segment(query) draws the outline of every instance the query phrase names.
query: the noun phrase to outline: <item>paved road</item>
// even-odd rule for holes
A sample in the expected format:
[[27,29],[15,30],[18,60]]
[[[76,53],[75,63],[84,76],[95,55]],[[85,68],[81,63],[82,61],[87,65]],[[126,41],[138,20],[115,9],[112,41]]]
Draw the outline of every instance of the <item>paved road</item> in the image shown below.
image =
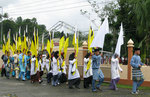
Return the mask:
[[130,91],[132,90],[124,89],[120,89],[117,91],[113,91],[108,89],[108,87],[104,86],[102,86],[103,92],[99,92],[95,93],[91,92],[91,89],[83,89],[82,84],[81,82],[81,89],[68,89],[67,85],[65,84],[59,85],[61,86],[54,87],[46,83],[46,81],[45,81],[41,84],[36,83],[32,84],[31,85],[30,81],[19,81],[12,78],[8,79],[0,77],[0,97],[150,97],[150,90],[141,90],[140,95],[134,95],[130,94]]

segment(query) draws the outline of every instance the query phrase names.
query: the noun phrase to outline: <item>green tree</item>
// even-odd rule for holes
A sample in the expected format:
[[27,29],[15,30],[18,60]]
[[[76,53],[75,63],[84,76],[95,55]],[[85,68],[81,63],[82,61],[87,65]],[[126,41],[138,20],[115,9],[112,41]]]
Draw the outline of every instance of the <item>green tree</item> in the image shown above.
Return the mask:
[[133,4],[133,12],[135,12],[136,19],[137,23],[136,21],[137,25],[136,24],[137,28],[137,33],[136,33],[138,36],[139,41],[140,39],[139,47],[143,48],[142,49],[142,52],[145,53],[141,56],[144,58],[148,57],[150,54],[150,17],[149,19],[150,15],[150,0],[130,0],[129,3],[132,4]]
[[[11,29],[10,38],[13,39],[13,34],[16,33],[16,29],[17,27],[16,23],[12,20],[4,20],[3,23],[3,34],[7,37],[7,36],[9,29]],[[7,39],[8,38],[6,38],[6,39]]]

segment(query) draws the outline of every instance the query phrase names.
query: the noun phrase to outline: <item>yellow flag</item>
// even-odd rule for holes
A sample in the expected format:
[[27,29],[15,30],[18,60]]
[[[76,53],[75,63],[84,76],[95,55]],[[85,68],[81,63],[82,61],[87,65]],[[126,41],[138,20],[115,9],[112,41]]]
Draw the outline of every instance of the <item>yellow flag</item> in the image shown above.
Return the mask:
[[28,50],[27,49],[27,45],[25,32],[24,33],[24,49]]
[[6,49],[5,48],[5,44],[3,44],[3,49],[2,50],[4,54]]
[[52,53],[54,46],[54,44],[53,39],[52,38],[50,46],[51,50]]
[[8,38],[6,45],[6,50],[9,51],[10,47],[10,30],[8,31],[7,40]]
[[[74,64],[76,67],[77,70],[77,58]],[[76,69],[73,73],[73,76],[76,72]]]
[[18,47],[20,50],[21,42],[21,27],[19,28],[19,32],[18,43]]
[[68,37],[65,42],[64,47],[64,59],[66,59],[67,51],[67,49],[69,45],[69,37]]
[[36,40],[37,38],[36,43],[37,43],[36,48],[38,51],[39,45],[38,34],[38,28],[37,31],[37,35]]
[[34,34],[33,32],[34,40],[35,45],[36,43],[36,36],[35,32],[36,34],[35,30],[35,26],[34,29]]
[[21,45],[20,48],[21,46],[21,50],[23,53],[24,45],[24,41],[22,41]]
[[47,40],[47,48],[46,48],[48,53],[49,53],[50,56],[50,42],[51,41]]
[[75,33],[73,37],[72,45],[75,47]]
[[91,44],[91,35],[92,31],[91,26],[89,31],[88,38],[88,49],[92,54],[92,50],[90,46]]
[[37,70],[38,66],[38,59],[36,57],[35,68],[35,72]]
[[[65,61],[63,61],[62,66],[63,68],[65,65]],[[62,73],[64,70],[65,69],[62,69]]]
[[64,35],[59,41],[59,56],[61,56],[61,51],[63,47],[64,43]]
[[85,75],[90,68],[91,66],[91,59],[89,59],[87,66],[85,73]]
[[[78,55],[79,50],[78,45],[78,38],[75,38],[77,39],[73,39],[75,40],[74,44],[75,52],[76,50],[75,54],[75,57],[79,56]],[[76,67],[77,70],[77,64],[78,66],[77,60],[77,58],[75,62],[76,63],[74,63]],[[76,72],[75,70],[73,73],[73,76]]]
[[16,32],[15,44],[16,42],[16,51],[18,47],[18,43],[17,39],[18,37]]
[[88,49],[92,54],[92,48],[90,47],[92,42],[94,38],[94,30],[93,32],[91,26],[89,31],[88,38]]
[[[59,60],[57,60],[57,67],[60,67]],[[57,71],[62,71],[60,69]]]
[[78,39],[76,39],[76,43],[77,41],[76,46],[76,58],[78,55],[79,48],[78,43]]
[[3,35],[3,45],[2,50],[4,54],[6,49],[5,44],[6,46],[5,39],[5,35]]
[[36,52],[34,42],[32,40],[30,50],[32,52],[32,56],[35,55],[35,50]]

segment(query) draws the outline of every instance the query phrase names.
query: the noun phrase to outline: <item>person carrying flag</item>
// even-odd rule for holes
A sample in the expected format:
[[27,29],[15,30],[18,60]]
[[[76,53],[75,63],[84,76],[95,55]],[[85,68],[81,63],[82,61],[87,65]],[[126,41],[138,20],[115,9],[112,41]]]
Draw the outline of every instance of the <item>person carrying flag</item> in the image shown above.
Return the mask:
[[20,55],[19,53],[19,63],[20,69],[19,78],[20,80],[22,75],[22,81],[25,81],[25,74],[26,70],[27,62],[26,50],[24,48],[23,51]]
[[30,77],[30,73],[31,63],[31,52],[29,50],[27,53],[27,66],[26,77],[29,81]]
[[80,86],[80,76],[79,72],[77,68],[77,60],[75,56],[75,53],[71,53],[73,54],[70,54],[69,59],[69,64],[68,77],[68,81],[69,89],[73,89],[73,86],[75,86],[75,88],[80,89],[79,84]]
[[6,78],[10,79],[9,78],[10,76],[11,66],[13,62],[11,55],[10,57],[10,52],[8,50],[7,55],[7,64],[5,64],[6,76]]
[[52,85],[55,86],[59,85],[60,84],[59,81],[59,59],[60,61],[59,52],[57,50],[54,54],[54,56],[52,62],[53,62],[52,65],[53,69],[52,67],[53,76]]
[[84,66],[83,70],[84,72],[83,71],[84,83],[84,88],[89,88],[89,85],[92,84],[92,74],[93,76],[92,69],[92,62],[91,57],[92,57],[91,53],[87,53],[84,59]]
[[[101,56],[99,52],[99,48],[97,48],[94,50],[94,54],[92,56],[92,69],[93,73],[92,86],[92,91],[94,92],[98,91],[96,90],[102,91],[100,88],[101,85],[104,80],[104,76],[102,70],[100,68]],[[96,81],[98,81],[98,83],[95,88],[95,85]]]

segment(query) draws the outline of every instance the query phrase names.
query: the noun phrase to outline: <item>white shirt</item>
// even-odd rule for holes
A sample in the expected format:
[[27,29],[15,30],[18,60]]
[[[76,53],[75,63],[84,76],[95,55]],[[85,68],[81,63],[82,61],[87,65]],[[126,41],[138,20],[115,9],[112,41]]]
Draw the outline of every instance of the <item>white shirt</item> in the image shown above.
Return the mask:
[[66,68],[67,70],[66,61],[63,67],[62,66],[63,70],[63,73],[66,74]]
[[43,67],[42,64],[43,64],[40,58],[38,62],[38,69],[37,70],[38,72],[41,66],[41,71],[43,71]]
[[[84,70],[83,75],[84,76],[82,77],[87,78],[93,75],[92,70],[92,59],[91,61],[91,65],[88,71],[87,70],[87,65],[89,61],[89,58],[84,58],[84,65],[83,72]],[[86,72],[88,73],[85,73]]]
[[18,56],[19,58],[18,54],[15,54],[13,55],[14,59],[14,63],[17,63],[18,61]]
[[58,69],[59,69],[57,65],[57,60],[54,56],[53,59],[53,68],[52,69],[53,75],[57,75],[59,73]]
[[43,65],[42,63],[43,67],[46,65],[46,56],[44,54],[42,57],[43,61]]
[[32,75],[36,74],[35,70],[35,66],[36,58],[32,58],[31,61],[31,66],[30,75]]
[[49,71],[50,67],[49,68],[50,64],[50,60],[48,59],[47,58],[45,63],[47,71]]
[[[76,64],[73,63],[77,60],[75,59],[71,60],[69,60],[69,67],[68,76],[68,80],[77,79],[75,78],[80,78],[80,75],[78,69],[76,68]],[[75,74],[74,75],[70,72],[74,71],[75,69]]]
[[112,58],[111,61],[111,78],[113,79],[120,78],[120,75],[118,69],[121,71],[123,71],[119,64],[119,60],[116,58],[117,59]]

